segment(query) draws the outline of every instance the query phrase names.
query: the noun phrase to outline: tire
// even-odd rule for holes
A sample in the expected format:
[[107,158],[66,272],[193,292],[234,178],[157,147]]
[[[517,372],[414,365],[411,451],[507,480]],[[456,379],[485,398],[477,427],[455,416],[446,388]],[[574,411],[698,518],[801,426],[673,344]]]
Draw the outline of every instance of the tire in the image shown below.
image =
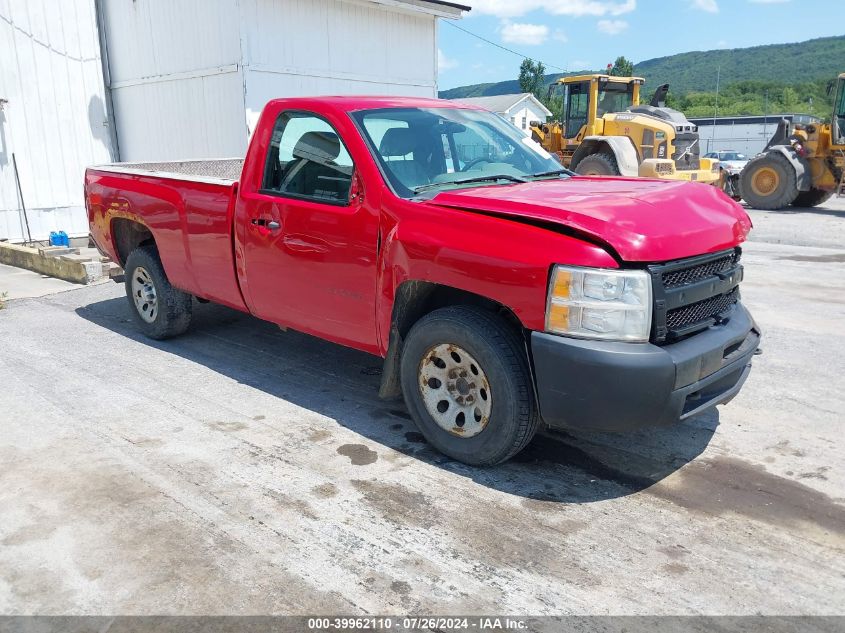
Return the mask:
[[152,339],[161,340],[177,336],[185,332],[189,326],[192,315],[192,296],[173,287],[168,280],[155,247],[145,246],[133,250],[126,260],[125,273],[125,288],[131,312],[136,323],[144,335]]
[[765,210],[778,210],[786,207],[793,203],[799,193],[797,187],[797,177],[794,169],[786,157],[777,152],[769,152],[750,161],[743,170],[740,177],[740,192],[743,199],[753,208]]
[[513,329],[497,315],[473,307],[455,306],[436,310],[420,319],[412,328],[404,342],[400,367],[402,388],[406,404],[420,431],[429,443],[448,457],[473,466],[486,466],[502,463],[523,449],[533,437],[540,422],[524,346]]
[[574,171],[579,174],[584,175],[617,176],[621,174],[615,157],[606,153],[594,153],[583,158],[578,164]]
[[823,203],[833,196],[835,192],[822,190],[821,189],[811,188],[810,190],[799,192],[796,198],[792,201],[792,206],[799,207],[814,207]]

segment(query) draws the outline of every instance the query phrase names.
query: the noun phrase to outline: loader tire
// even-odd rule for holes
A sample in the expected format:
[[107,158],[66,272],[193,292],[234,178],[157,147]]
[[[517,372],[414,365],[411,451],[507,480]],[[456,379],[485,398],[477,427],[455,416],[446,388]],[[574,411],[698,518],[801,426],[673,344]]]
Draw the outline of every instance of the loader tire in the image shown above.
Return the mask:
[[777,210],[782,209],[792,204],[799,194],[797,186],[797,176],[794,168],[782,154],[775,152],[771,152],[755,158],[750,161],[743,170],[740,177],[740,190],[742,198],[753,208],[764,210]]
[[820,189],[812,188],[807,191],[801,191],[792,203],[792,206],[797,207],[814,207],[823,203],[833,196],[835,192],[822,190]]
[[574,171],[580,175],[601,176],[617,176],[621,174],[615,157],[606,153],[595,153],[585,157],[580,161]]
[[178,336],[186,331],[192,319],[192,296],[172,286],[167,278],[156,248],[152,246],[143,246],[132,251],[127,258],[125,268],[125,289],[134,320],[143,334],[152,339],[160,340]]

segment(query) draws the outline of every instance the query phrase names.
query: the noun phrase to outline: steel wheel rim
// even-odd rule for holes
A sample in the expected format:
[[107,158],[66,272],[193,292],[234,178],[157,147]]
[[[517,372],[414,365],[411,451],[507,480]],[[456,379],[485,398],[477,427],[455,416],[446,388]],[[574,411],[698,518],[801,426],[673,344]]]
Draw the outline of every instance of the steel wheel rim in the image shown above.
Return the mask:
[[770,167],[760,167],[753,176],[751,184],[755,194],[762,196],[767,196],[772,194],[778,187],[780,178],[778,172],[774,169]]
[[463,438],[471,438],[482,432],[488,423],[492,407],[492,395],[487,377],[478,361],[461,347],[451,344],[440,344],[430,348],[424,356],[420,364],[418,374],[419,387],[423,402],[429,414],[439,427],[453,435]]
[[146,269],[142,267],[137,267],[134,271],[132,281],[132,297],[139,315],[146,323],[153,323],[158,313],[157,298],[156,290],[152,278]]

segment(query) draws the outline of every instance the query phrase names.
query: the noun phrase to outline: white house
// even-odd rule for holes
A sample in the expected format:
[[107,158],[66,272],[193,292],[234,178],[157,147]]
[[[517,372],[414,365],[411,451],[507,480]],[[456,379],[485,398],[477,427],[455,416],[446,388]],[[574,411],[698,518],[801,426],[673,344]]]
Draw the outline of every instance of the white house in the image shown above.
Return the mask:
[[[459,19],[470,7],[444,0],[60,0],[2,0],[0,10],[0,239],[25,240],[26,230],[22,206],[26,206],[32,240],[46,240],[50,231],[63,229],[72,235],[87,235],[83,195],[83,171],[87,165],[117,161],[243,156],[251,130],[265,102],[275,97],[328,94],[387,94],[434,97],[437,93],[437,36],[439,19]],[[13,167],[13,153],[20,181],[19,188]]]
[[482,107],[495,113],[504,118],[528,135],[530,134],[530,121],[537,121],[545,122],[553,114],[533,94],[528,93],[454,99],[456,102]]

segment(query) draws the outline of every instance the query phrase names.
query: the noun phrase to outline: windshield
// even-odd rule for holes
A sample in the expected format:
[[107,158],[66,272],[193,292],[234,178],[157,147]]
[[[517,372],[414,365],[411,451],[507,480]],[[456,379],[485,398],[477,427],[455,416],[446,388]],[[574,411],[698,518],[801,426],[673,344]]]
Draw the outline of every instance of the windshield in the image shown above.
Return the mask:
[[437,192],[447,188],[504,184],[568,173],[557,160],[519,130],[498,116],[488,111],[451,108],[386,108],[354,112],[351,116],[363,131],[373,154],[394,191],[401,197],[411,198],[425,191]]
[[623,112],[633,105],[633,83],[604,82],[600,83],[598,95],[597,116],[601,117],[605,114],[619,112]]
[[722,161],[743,161],[748,160],[744,154],[736,152],[724,152],[719,154],[718,159]]

